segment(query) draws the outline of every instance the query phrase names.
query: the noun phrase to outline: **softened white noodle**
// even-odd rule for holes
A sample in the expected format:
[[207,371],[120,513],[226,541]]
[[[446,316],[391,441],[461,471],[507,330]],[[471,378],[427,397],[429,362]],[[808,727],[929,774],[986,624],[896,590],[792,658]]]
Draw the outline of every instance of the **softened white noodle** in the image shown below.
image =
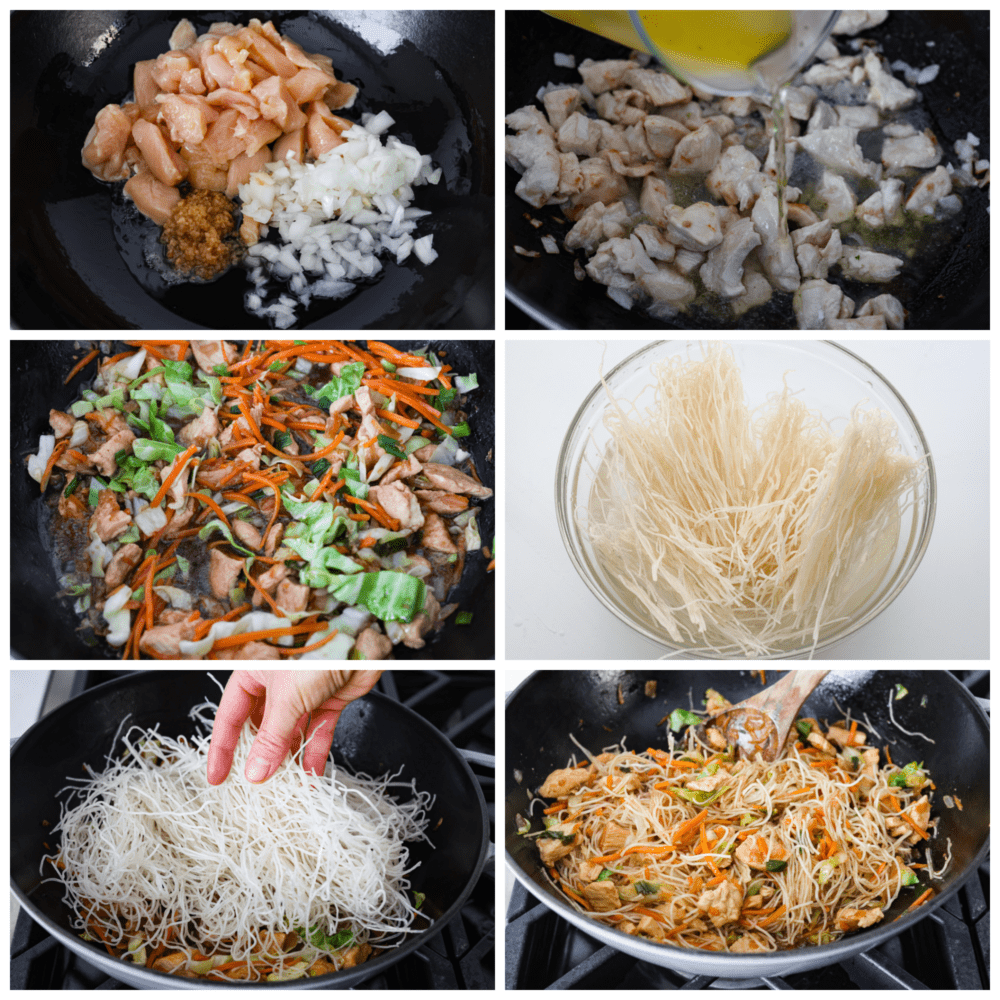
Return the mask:
[[[45,873],[57,870],[80,931],[96,922],[112,947],[139,933],[147,947],[194,948],[206,955],[224,953],[239,961],[261,952],[268,931],[317,930],[331,937],[349,923],[355,943],[387,948],[400,944],[417,916],[408,877],[418,865],[410,861],[407,842],[427,841],[428,811],[434,799],[398,774],[352,775],[329,761],[324,776],[306,774],[301,766],[302,750],[286,759],[272,778],[261,784],[248,783],[243,772],[256,731],[248,724],[241,734],[230,775],[221,786],[209,786],[206,774],[209,735],[173,739],[154,729],[131,728],[121,740],[126,752],[118,760],[108,756],[106,770],[72,782],[62,793],[58,852],[42,861]],[[215,706],[207,702],[192,710],[191,715],[210,728]],[[307,955],[333,957],[334,948],[312,941]],[[301,956],[277,957],[276,968]]]

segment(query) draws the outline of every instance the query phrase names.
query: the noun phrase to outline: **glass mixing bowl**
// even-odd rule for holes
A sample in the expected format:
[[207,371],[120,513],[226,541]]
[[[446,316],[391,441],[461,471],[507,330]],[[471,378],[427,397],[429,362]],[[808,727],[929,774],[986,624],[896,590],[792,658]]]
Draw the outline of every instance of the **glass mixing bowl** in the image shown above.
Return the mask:
[[[762,659],[795,658],[828,648],[866,625],[894,601],[912,577],[928,545],[936,511],[936,476],[928,444],[916,419],[905,400],[881,374],[856,354],[834,343],[817,341],[739,341],[729,342],[741,373],[746,400],[751,409],[763,404],[769,394],[780,391],[786,381],[811,410],[821,412],[839,434],[855,406],[884,410],[896,420],[901,451],[910,458],[925,457],[925,472],[914,488],[902,496],[902,513],[897,542],[881,580],[847,619],[821,629],[818,642],[777,651]],[[561,448],[556,469],[556,509],[560,531],[570,559],[586,585],[604,606],[631,628],[667,649],[705,658],[746,658],[739,654],[726,657],[702,646],[678,644],[653,622],[638,602],[608,576],[597,557],[589,535],[589,504],[596,474],[611,437],[603,423],[608,395],[600,382],[587,396],[572,421]],[[688,341],[655,342],[629,356],[604,377],[614,397],[635,402],[641,410],[653,401],[653,382],[649,370],[652,364],[672,356],[701,357],[697,345]]]

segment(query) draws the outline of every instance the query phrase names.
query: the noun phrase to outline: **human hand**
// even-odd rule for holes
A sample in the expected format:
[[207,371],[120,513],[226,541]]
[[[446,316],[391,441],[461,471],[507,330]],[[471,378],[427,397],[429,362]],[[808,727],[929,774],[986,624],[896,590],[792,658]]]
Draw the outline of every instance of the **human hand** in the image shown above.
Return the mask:
[[207,765],[208,782],[213,785],[221,784],[229,774],[242,729],[249,718],[259,727],[245,767],[246,778],[253,782],[263,782],[275,773],[290,750],[295,751],[305,740],[309,740],[303,755],[303,768],[310,773],[322,773],[329,753],[337,720],[347,704],[369,692],[381,675],[381,671],[272,670],[257,671],[235,670],[229,679],[220,702],[211,739]]

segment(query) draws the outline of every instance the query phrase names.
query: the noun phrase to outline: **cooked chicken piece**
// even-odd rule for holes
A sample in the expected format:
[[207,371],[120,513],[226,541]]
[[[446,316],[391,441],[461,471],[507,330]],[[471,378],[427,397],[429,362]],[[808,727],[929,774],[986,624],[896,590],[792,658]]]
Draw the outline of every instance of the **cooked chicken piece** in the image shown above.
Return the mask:
[[763,188],[764,176],[760,171],[760,163],[755,155],[740,144],[729,147],[723,151],[717,163],[706,179],[706,186],[714,196],[730,205],[739,206],[741,211],[751,207]]
[[[637,925],[637,929],[639,933],[650,937],[657,941],[664,940],[665,934],[663,926],[655,919],[647,915],[643,915]],[[622,930],[626,927],[632,927],[631,923],[625,923],[618,925],[618,929]]]
[[870,748],[861,751],[861,756],[863,761],[862,774],[860,781],[860,790],[862,795],[867,795],[878,782],[879,752],[878,748]]
[[832,754],[836,754],[836,749],[822,734],[814,729],[807,735],[807,742],[814,747],[825,753]]
[[707,202],[697,202],[683,209],[675,205],[668,210],[667,236],[675,246],[697,251],[706,251],[721,244],[723,239],[722,227],[716,207]]
[[776,892],[776,888],[772,885],[765,883],[759,887],[758,892],[751,896],[745,896],[743,903],[743,908],[759,908],[762,904],[767,902]]
[[550,827],[546,832],[553,835],[538,837],[537,842],[543,864],[550,866],[563,857],[571,853],[579,838],[575,832],[573,823],[567,822]]
[[623,849],[627,841],[629,831],[610,820],[602,831],[599,844],[602,855],[615,853]]
[[751,953],[769,950],[767,943],[761,937],[751,934],[744,934],[735,942],[729,946],[729,953]]
[[786,87],[783,93],[786,109],[791,118],[807,122],[817,95],[815,89],[810,86],[802,86],[800,87]]
[[232,530],[235,537],[249,548],[256,550],[260,549],[263,543],[260,531],[253,525],[247,521],[242,520],[238,518],[234,518],[231,522]]
[[817,188],[817,197],[827,203],[827,209],[822,216],[834,223],[844,222],[854,214],[856,203],[855,195],[846,182],[844,178],[829,171],[825,171]]
[[[143,632],[140,641],[140,651],[148,654],[154,652],[162,658],[178,659],[183,657],[178,646],[181,641],[193,641],[198,623],[185,621],[168,625],[156,626]],[[164,959],[158,959],[153,968],[160,968],[159,964]],[[179,955],[180,962],[185,960],[185,955]]]
[[632,234],[638,238],[650,259],[666,262],[673,261],[677,250],[660,229],[651,225],[643,223],[635,227]]
[[200,369],[207,374],[214,374],[213,370],[215,366],[232,364],[237,358],[239,354],[234,345],[225,341],[213,340],[192,340],[190,345],[195,359]]
[[[258,587],[272,596],[281,582],[287,579],[289,571],[285,563],[276,563],[254,579]],[[256,586],[253,590],[252,603],[254,607],[261,607],[265,602]]]
[[938,202],[951,193],[952,187],[951,176],[943,166],[939,166],[931,173],[923,176],[914,188],[906,202],[906,210],[919,215],[932,215]]
[[90,520],[89,531],[92,538],[95,534],[103,542],[107,542],[126,531],[132,522],[131,514],[126,511],[120,510],[115,492],[109,489],[101,489],[98,494],[98,502],[96,510]]
[[873,282],[888,282],[897,276],[905,261],[892,255],[860,249],[854,246],[844,246],[841,258],[841,268],[846,275],[860,281]]
[[136,436],[129,430],[121,430],[112,435],[104,445],[88,456],[91,463],[105,476],[110,476],[114,474],[117,468],[115,457],[118,452],[122,451],[131,452],[131,446]]
[[450,466],[427,462],[423,467],[422,474],[436,488],[455,493],[464,494],[481,498],[489,498],[494,492],[469,476]]
[[300,612],[307,610],[311,589],[304,585],[294,583],[287,579],[283,579],[278,585],[275,596],[275,604],[284,611],[293,612]]
[[[668,264],[657,264],[654,272],[641,274],[638,278],[639,285],[656,303],[663,303],[679,309],[696,299],[697,291],[695,284]],[[681,249],[674,258],[679,261],[681,254],[694,254],[700,263],[705,255]]]
[[649,149],[654,156],[665,159],[671,156],[675,149],[678,142],[689,134],[689,130],[682,124],[667,116],[655,115],[647,115],[643,121],[642,126]]
[[689,789],[706,792],[712,792],[720,787],[732,782],[732,778],[727,772],[720,770],[714,774],[692,779],[685,782],[685,786]]
[[857,317],[842,319],[831,320],[828,328],[838,330],[883,330],[887,329],[884,317],[878,316]]
[[651,106],[665,106],[691,101],[692,89],[683,85],[670,74],[652,69],[632,68],[626,72],[623,79],[625,86],[631,87],[643,93]]
[[836,107],[837,117],[836,126],[864,130],[873,129],[879,127],[879,117],[877,109],[869,105],[853,106],[846,106],[838,105]]
[[558,769],[549,774],[545,781],[537,790],[537,794],[544,798],[560,799],[575,791],[589,779],[589,768],[583,767],[579,768],[572,768]]
[[852,739],[848,728],[839,726],[830,726],[826,735],[827,739],[838,746],[844,748],[850,745],[856,748],[862,746],[866,743],[867,736],[863,731],[857,730]]
[[115,552],[105,572],[105,584],[109,593],[122,584],[135,567],[140,562],[142,555],[142,550],[138,544],[130,543],[123,546]]
[[393,647],[393,642],[373,625],[361,631],[356,639],[354,649],[364,660],[381,660],[387,658],[392,651]]
[[593,157],[580,163],[582,178],[580,191],[571,198],[571,205],[563,213],[574,222],[586,207],[598,201],[608,204],[621,200],[629,192],[628,183],[624,177],[615,172],[608,161],[602,157]]
[[777,197],[769,185],[762,191],[755,204],[751,214],[754,226],[762,241],[757,254],[765,272],[774,287],[782,291],[793,292],[800,286],[800,276],[790,236],[782,234],[779,226]]
[[674,150],[670,165],[670,172],[681,174],[694,174],[709,173],[716,165],[721,154],[722,141],[717,131],[709,125],[704,125],[680,140]]
[[591,157],[596,155],[602,131],[598,122],[575,110],[567,118],[559,128],[558,137],[558,149],[563,153],[573,153],[583,156]]
[[199,449],[204,448],[210,440],[219,434],[220,428],[215,411],[212,407],[206,405],[198,417],[186,423],[178,433],[177,440],[186,446],[197,445]]
[[881,166],[865,160],[857,140],[858,132],[856,128],[833,127],[801,136],[795,141],[817,161],[825,166],[851,174],[876,180],[880,180]]
[[832,30],[833,35],[855,35],[862,31],[878,26],[885,21],[889,14],[889,10],[849,10],[841,12]]
[[718,886],[703,893],[698,902],[698,911],[707,915],[717,929],[740,919],[744,891],[727,878]]
[[[538,209],[550,202],[558,187],[560,176],[560,162],[552,127],[536,108],[524,108],[506,118],[508,126],[514,127],[511,118],[525,127],[519,127],[516,136],[505,136],[506,162],[522,175],[516,187],[516,193],[524,200]],[[537,113],[532,116],[528,111]]]
[[218,598],[228,598],[244,568],[244,558],[228,556],[218,548],[210,549],[210,571],[209,575],[212,594]]
[[887,329],[900,330],[904,328],[904,310],[900,301],[895,297],[889,294],[882,294],[866,301],[856,312],[857,317],[874,316],[880,315],[884,317]]
[[[931,806],[927,794],[923,796],[902,812],[921,830],[926,832],[930,819]],[[909,823],[903,822],[889,831],[898,836],[902,832],[909,831],[910,835],[906,840],[906,844],[913,845],[919,843],[922,839]]]
[[735,858],[755,870],[766,871],[768,861],[787,861],[788,855],[784,848],[776,844],[770,845],[764,837],[757,835],[752,835],[742,842],[736,849],[734,853]]
[[415,493],[422,510],[442,515],[451,515],[459,513],[468,508],[468,500],[464,497],[444,491],[426,490],[416,490]]
[[655,176],[649,175],[644,179],[640,199],[640,211],[647,216],[652,224],[662,227],[666,227],[669,220],[669,210],[674,203],[674,197],[672,189],[668,182]]
[[710,716],[718,715],[732,708],[732,703],[717,691],[709,688],[706,692],[706,710]]
[[543,98],[543,103],[551,125],[555,130],[559,130],[571,114],[578,111],[582,105],[580,93],[576,87],[567,87],[547,92]]
[[76,421],[71,415],[54,409],[49,410],[49,422],[57,440],[69,436],[72,432]]
[[399,520],[401,532],[412,532],[424,526],[425,520],[416,496],[403,482],[396,481],[388,484],[381,484],[371,489],[369,498],[379,503],[389,516]]
[[605,232],[603,224],[604,216],[613,208],[620,206],[625,209],[621,202],[617,202],[612,206],[606,206],[599,201],[587,207],[579,217],[566,236],[564,242],[565,248],[569,250],[586,249],[590,251],[596,250],[598,245],[613,236],[622,236],[621,232],[609,233]]
[[874,192],[866,201],[859,205],[855,214],[868,225],[874,228],[897,221],[897,216],[902,205],[903,187],[902,180],[891,178],[881,182],[879,191]]
[[609,879],[601,882],[595,881],[583,887],[583,894],[594,910],[598,912],[608,912],[619,909],[622,904],[619,898],[617,885]]
[[917,92],[910,89],[884,69],[880,58],[871,48],[865,51],[864,64],[870,86],[868,100],[884,111],[896,111],[916,100]]
[[828,329],[831,321],[840,318],[848,318],[853,310],[853,303],[848,310],[842,289],[838,286],[821,279],[811,279],[803,282],[793,299],[793,306],[800,329]]
[[881,909],[877,907],[869,909],[865,909],[849,907],[844,907],[837,912],[835,922],[837,929],[841,931],[849,931],[869,927],[882,920],[884,915]]
[[387,485],[398,480],[408,479],[422,471],[423,467],[421,463],[412,454],[404,461],[398,462],[394,465],[383,475],[379,481],[379,485]]
[[624,85],[627,74],[632,70],[638,68],[637,63],[627,60],[607,60],[596,62],[590,59],[586,59],[578,65],[578,69],[585,85],[595,96],[610,90],[620,88]]
[[888,170],[898,171],[910,167],[925,169],[935,167],[941,161],[942,151],[932,131],[928,129],[922,133],[906,138],[887,138],[884,142],[881,155],[882,162]]
[[722,242],[708,253],[707,261],[701,267],[699,273],[706,288],[726,298],[732,298],[745,292],[743,281],[744,262],[748,254],[756,247],[761,246],[761,238],[756,230],[752,218],[742,218],[727,227]]
[[823,100],[817,100],[813,113],[807,125],[806,131],[807,135],[837,127],[839,123],[838,114],[832,105]]
[[710,745],[717,750],[725,750],[727,746],[725,737],[721,730],[715,727],[706,727],[706,737]]
[[795,250],[797,263],[803,278],[826,279],[830,268],[839,262],[842,252],[842,241],[839,231],[833,230],[828,236],[826,246],[820,246],[812,242],[804,242],[797,246]]

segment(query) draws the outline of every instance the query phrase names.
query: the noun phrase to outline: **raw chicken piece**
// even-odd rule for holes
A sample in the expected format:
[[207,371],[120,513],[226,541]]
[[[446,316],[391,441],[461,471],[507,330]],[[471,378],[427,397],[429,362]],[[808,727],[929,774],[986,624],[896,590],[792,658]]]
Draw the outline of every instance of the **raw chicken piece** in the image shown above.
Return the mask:
[[928,169],[936,166],[941,161],[942,151],[930,129],[908,138],[887,138],[884,143],[881,155],[882,162],[888,169],[896,171],[909,167]]
[[709,252],[706,263],[702,266],[699,273],[706,288],[726,298],[732,298],[746,292],[742,281],[744,261],[749,252],[762,243],[751,218],[742,218],[727,227],[722,242]]
[[252,87],[251,94],[259,104],[261,116],[266,120],[273,121],[284,133],[305,127],[308,120],[307,116],[299,107],[282,78],[278,76],[273,76]]
[[856,199],[853,192],[843,177],[825,170],[816,191],[818,198],[827,203],[827,210],[822,214],[824,218],[836,223],[844,222],[853,215],[856,205]]
[[870,85],[869,94],[869,102],[876,104],[882,111],[892,111],[905,107],[916,99],[917,92],[907,87],[884,69],[879,56],[869,49],[865,53],[864,64]]
[[951,176],[943,166],[938,166],[933,172],[921,178],[906,201],[906,210],[917,214],[932,215],[937,204],[940,200],[951,193],[952,187]]
[[133,124],[132,137],[142,154],[152,173],[162,182],[170,186],[175,186],[188,175],[188,165],[174,150],[169,144],[161,129],[155,124],[139,119]]
[[684,209],[674,205],[667,212],[667,236],[674,245],[695,251],[707,251],[723,242],[722,227],[716,207],[707,202],[697,202]]
[[292,77],[284,81],[289,91],[297,103],[301,104],[321,99],[330,84],[330,78],[323,72],[315,68],[302,68]]
[[278,161],[283,161],[291,157],[295,162],[302,163],[305,155],[305,129],[300,128],[283,136],[273,145],[273,160]]
[[124,195],[132,201],[140,211],[158,225],[162,226],[169,220],[174,208],[181,201],[181,195],[177,188],[164,184],[148,171],[144,169],[128,180],[124,186]]
[[133,126],[133,120],[118,104],[110,104],[97,113],[94,124],[87,136],[82,152],[82,163],[100,180],[111,181],[128,178],[130,171],[125,159],[125,153]]
[[846,275],[860,281],[873,282],[887,282],[896,277],[904,262],[899,258],[886,254],[845,246],[841,258],[841,268]]
[[265,146],[252,155],[242,154],[230,163],[226,182],[225,193],[228,198],[235,198],[238,193],[239,186],[248,182],[251,174],[262,169],[271,159],[271,149]]
[[219,113],[205,98],[188,94],[161,94],[155,99],[160,106],[160,117],[167,126],[171,142],[196,146],[204,140],[209,125],[219,118]]
[[815,132],[799,137],[797,141],[815,160],[826,166],[862,177],[878,180],[881,170],[879,165],[865,161],[861,150],[857,143],[858,129],[836,127]]
[[782,235],[779,226],[777,197],[769,185],[762,192],[757,201],[751,214],[754,225],[762,241],[758,256],[772,285],[780,290],[791,292],[796,290],[800,283],[800,276],[794,253],[791,238],[787,235]]

